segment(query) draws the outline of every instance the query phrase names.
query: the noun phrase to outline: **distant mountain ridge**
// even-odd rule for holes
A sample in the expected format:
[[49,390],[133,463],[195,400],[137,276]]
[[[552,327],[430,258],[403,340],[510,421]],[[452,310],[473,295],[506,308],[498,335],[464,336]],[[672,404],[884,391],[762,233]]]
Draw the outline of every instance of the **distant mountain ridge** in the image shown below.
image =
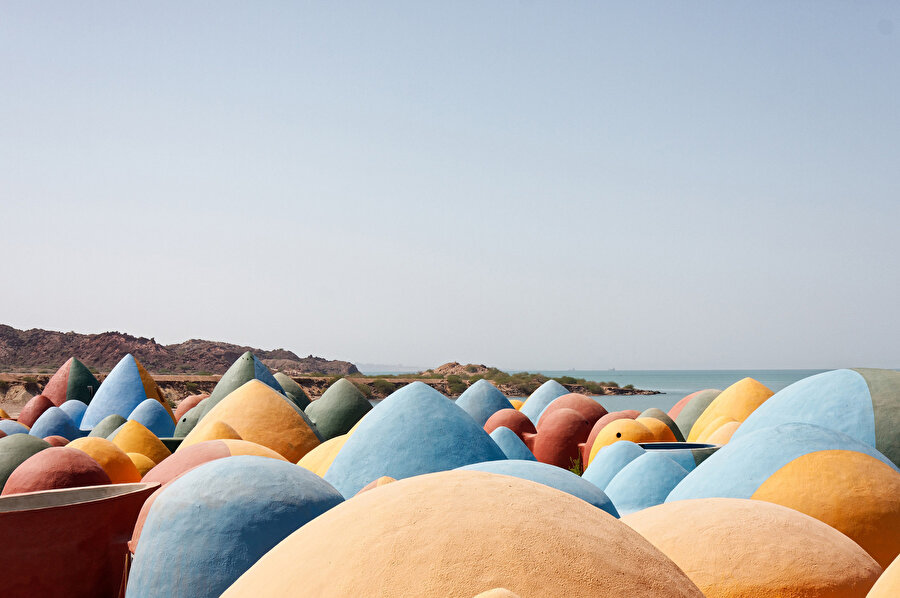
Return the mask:
[[349,362],[310,356],[303,358],[286,349],[265,350],[222,342],[193,339],[178,344],[161,345],[152,338],[138,337],[116,331],[97,334],[66,333],[39,329],[19,330],[7,325],[0,324],[0,371],[16,371],[46,368],[55,370],[73,355],[89,366],[107,372],[127,353],[131,353],[152,372],[184,374],[206,372],[221,375],[244,352],[251,351],[270,368],[291,375],[307,373],[319,373],[331,375],[345,375],[358,372],[357,367]]

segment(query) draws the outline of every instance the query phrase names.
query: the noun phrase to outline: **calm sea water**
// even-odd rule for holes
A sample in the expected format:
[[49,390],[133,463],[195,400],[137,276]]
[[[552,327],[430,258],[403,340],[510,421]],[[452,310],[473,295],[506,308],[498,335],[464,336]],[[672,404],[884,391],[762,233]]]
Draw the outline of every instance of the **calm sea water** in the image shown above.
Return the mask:
[[[653,406],[667,411],[684,396],[698,390],[713,388],[723,390],[732,384],[746,377],[754,378],[775,392],[801,379],[828,370],[589,370],[546,370],[537,372],[550,377],[570,376],[598,382],[612,381],[622,386],[632,384],[635,388],[659,391],[663,394],[651,395],[619,396],[603,396],[599,400],[608,411],[631,409],[642,411]],[[369,375],[401,374],[404,372],[365,372]]]
[[613,381],[622,386],[632,384],[635,388],[661,391],[659,395],[613,396],[602,396],[600,401],[608,411],[627,409],[643,410],[654,406],[666,412],[683,397],[698,390],[713,388],[723,390],[735,382],[747,377],[753,378],[776,392],[799,380],[827,370],[622,370],[588,371],[569,370],[567,371],[541,371],[540,373],[550,377],[570,376],[595,381]]

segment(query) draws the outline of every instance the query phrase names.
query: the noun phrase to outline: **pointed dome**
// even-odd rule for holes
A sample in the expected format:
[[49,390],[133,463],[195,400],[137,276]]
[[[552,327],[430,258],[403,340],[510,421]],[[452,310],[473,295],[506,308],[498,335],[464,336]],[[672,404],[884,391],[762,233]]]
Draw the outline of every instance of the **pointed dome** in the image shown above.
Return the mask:
[[222,376],[214,388],[209,397],[200,402],[197,406],[186,413],[177,423],[175,435],[179,437],[186,437],[196,426],[198,422],[227,396],[250,381],[257,380],[278,393],[283,393],[283,390],[268,368],[251,352],[247,351],[236,360]]
[[[170,596],[217,597],[260,558],[292,532],[344,501],[339,493],[319,477],[290,463],[255,456],[239,456],[210,462],[190,471],[166,486],[156,497],[152,508],[138,524],[142,527],[128,580],[127,597],[132,598]],[[222,496],[227,496],[227,508],[223,507]]]
[[84,435],[63,409],[53,406],[42,414],[34,424],[29,433],[40,438],[44,438],[50,436],[60,436],[71,441]]
[[502,392],[486,379],[480,379],[466,389],[458,398],[455,404],[471,415],[479,426],[483,427],[490,417],[498,411],[505,409],[511,409],[512,405]]
[[713,428],[709,425],[717,418],[724,418],[722,424],[732,421],[742,422],[757,408],[773,395],[772,391],[757,381],[748,377],[733,384],[715,398],[695,422],[687,438],[688,442],[704,442],[718,427]]
[[532,422],[537,423],[542,412],[554,399],[569,393],[567,389],[558,382],[554,380],[548,380],[532,393],[524,403],[519,410],[529,418]]
[[259,380],[254,379],[246,383],[223,399],[213,408],[207,414],[184,440],[178,450],[188,447],[204,434],[204,428],[217,422],[223,422],[235,430],[241,438],[271,448],[293,463],[297,462],[300,458],[319,444],[319,440],[299,411],[286,397]]
[[300,409],[304,409],[310,404],[310,400],[303,388],[292,378],[281,372],[275,372],[274,377],[285,393]]
[[816,598],[864,598],[868,589],[875,581],[881,569],[875,561],[850,539],[827,525],[794,510],[761,501],[732,499],[704,499],[667,503],[624,516],[621,520],[643,536],[675,562],[709,598],[746,596],[763,597],[790,596]]
[[426,473],[451,469],[473,463],[507,458],[502,451],[470,416],[439,392],[418,380],[398,390],[384,400],[362,420],[335,459],[324,477],[346,496],[353,496],[366,484],[384,475],[399,479]]
[[75,399],[71,399],[64,402],[60,407],[70,418],[76,426],[80,426],[84,414],[87,408],[87,405],[79,400]]
[[371,405],[359,389],[350,381],[345,378],[341,378],[329,386],[319,399],[313,401],[306,407],[305,412],[325,440],[347,433],[362,417],[372,409]]
[[[374,595],[423,597],[473,596],[490,588],[504,587],[522,596],[627,596],[631,598],[702,598],[702,594],[674,563],[614,517],[574,496],[528,480],[477,471],[448,471],[399,480],[344,502],[301,527],[265,555],[225,592],[222,598],[267,598],[294,595],[300,587],[305,595],[321,598]],[[381,404],[365,420],[351,440],[364,432],[367,422],[382,410]]]
[[157,401],[174,417],[159,387],[142,365],[131,354],[127,354],[113,369],[100,386],[84,414],[81,425],[81,429],[90,430],[102,420],[112,414],[117,414],[126,419],[140,403],[149,398]]
[[173,417],[162,405],[159,401],[152,399],[147,399],[139,404],[131,413],[128,417],[129,420],[133,420],[139,422],[160,438],[171,437],[174,432],[175,424]]
[[2,490],[12,472],[23,462],[39,452],[52,447],[49,443],[40,438],[26,434],[17,433],[0,438],[0,490]]
[[68,444],[67,448],[79,450],[86,454],[98,463],[104,469],[112,484],[125,483],[135,483],[141,481],[141,476],[130,457],[112,442],[103,438],[78,438]]
[[241,436],[229,425],[220,421],[213,421],[205,425],[192,436],[191,444],[201,443],[210,440],[223,440],[227,439],[242,440]]
[[90,403],[94,395],[99,389],[100,383],[87,367],[81,361],[72,357],[52,376],[45,387],[43,392],[56,406],[60,406],[69,400],[77,400],[86,404]]
[[654,451],[647,451],[623,467],[605,487],[605,491],[622,515],[640,510],[663,503],[671,491],[689,473],[683,467],[661,453]]
[[559,468],[548,464],[525,460],[503,460],[474,464],[458,468],[459,470],[474,471],[480,471],[514,477],[531,481],[551,487],[576,497],[608,513],[614,517],[618,517],[619,513],[610,498],[600,489],[570,471]]
[[172,454],[159,439],[153,433],[140,423],[132,420],[128,421],[111,434],[108,438],[125,453],[134,452],[143,454],[158,464]]
[[9,477],[0,495],[5,495],[56,489],[101,485],[110,483],[109,478],[99,464],[83,452],[65,447],[50,447],[31,456],[15,469]]

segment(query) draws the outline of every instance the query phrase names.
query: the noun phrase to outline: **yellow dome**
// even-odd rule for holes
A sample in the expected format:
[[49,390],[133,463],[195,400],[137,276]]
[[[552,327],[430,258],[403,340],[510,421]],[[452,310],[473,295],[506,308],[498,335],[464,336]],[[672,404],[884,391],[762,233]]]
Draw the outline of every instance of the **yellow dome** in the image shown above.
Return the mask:
[[707,437],[706,442],[710,444],[724,445],[728,443],[741,424],[740,422],[731,421],[720,426],[711,434]]
[[621,521],[633,528],[671,558],[696,584],[708,598],[754,597],[759,598],[863,598],[880,573],[882,568],[857,544],[836,530],[813,518],[788,508],[761,501],[745,499],[712,498],[676,501],[649,508],[623,517]]
[[[655,442],[655,436],[651,430],[641,423],[631,419],[624,418],[612,421],[602,428],[595,439],[590,451],[589,456],[588,464],[593,461],[597,453],[602,448],[620,440],[627,440],[635,443],[648,442]],[[659,422],[664,426],[663,422]]]
[[637,417],[634,421],[642,425],[652,432],[655,442],[676,442],[677,440],[672,431],[664,422],[659,419],[651,417]]
[[164,444],[148,429],[137,421],[131,420],[122,425],[111,439],[113,443],[126,453],[133,452],[143,454],[158,464],[171,454]]
[[578,498],[540,484],[517,478],[476,471],[448,471],[404,479],[354,497],[304,525],[266,554],[222,595],[227,598],[261,598],[294,595],[299,587],[305,595],[320,597],[377,596],[457,597],[468,598],[493,588],[504,588],[522,596],[618,596],[657,598],[703,596],[671,561],[617,519]]
[[80,450],[96,461],[104,470],[113,484],[122,483],[131,483],[140,482],[142,475],[127,454],[112,442],[104,438],[98,437],[83,437],[70,442],[66,446],[70,448]]
[[180,449],[206,438],[208,428],[221,422],[228,425],[243,439],[271,448],[290,461],[295,463],[320,443],[315,434],[295,408],[288,404],[288,400],[264,383],[254,379],[246,383],[226,396],[202,418],[181,444]]
[[324,478],[324,476],[334,460],[350,436],[350,432],[328,440],[318,446],[302,457],[296,464]]
[[752,498],[779,504],[799,511],[826,523],[854,540],[885,568],[900,554],[900,473],[878,459],[855,451],[843,450],[828,450],[809,453],[793,460],[775,472],[753,493]]
[[157,465],[148,457],[139,453],[126,453],[135,466],[141,477],[142,477]]
[[712,434],[718,426],[710,430],[706,428],[718,417],[724,417],[722,424],[732,421],[742,422],[758,407],[773,395],[772,391],[757,381],[749,377],[741,380],[731,385],[715,398],[695,422],[687,438],[687,442],[706,442],[705,433]]

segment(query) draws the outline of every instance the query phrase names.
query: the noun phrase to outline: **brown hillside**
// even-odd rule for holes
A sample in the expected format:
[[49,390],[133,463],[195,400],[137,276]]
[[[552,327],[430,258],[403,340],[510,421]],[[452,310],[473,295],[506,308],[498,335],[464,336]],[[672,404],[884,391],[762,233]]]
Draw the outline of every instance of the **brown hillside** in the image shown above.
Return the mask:
[[102,371],[109,371],[126,353],[131,353],[153,373],[199,373],[222,374],[244,351],[251,351],[269,367],[293,375],[313,372],[331,375],[346,375],[358,372],[354,364],[344,361],[329,360],[310,355],[304,359],[285,349],[267,350],[221,342],[194,339],[171,345],[161,345],[152,338],[137,337],[119,332],[109,332],[94,334],[65,333],[38,329],[20,330],[0,324],[0,371],[54,371],[73,355],[87,365]]

